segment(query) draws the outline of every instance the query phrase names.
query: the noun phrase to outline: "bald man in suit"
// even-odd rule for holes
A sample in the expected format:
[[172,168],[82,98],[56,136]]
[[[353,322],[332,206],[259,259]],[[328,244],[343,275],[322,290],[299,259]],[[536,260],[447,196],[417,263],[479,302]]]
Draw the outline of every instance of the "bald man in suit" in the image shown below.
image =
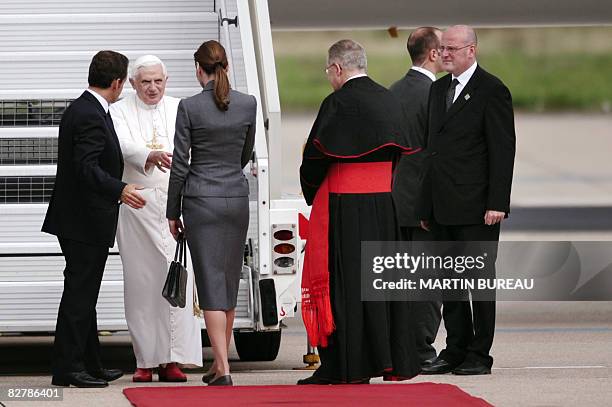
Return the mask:
[[[509,215],[510,199],[516,141],[511,93],[501,80],[482,69],[476,61],[477,38],[473,28],[466,26],[452,26],[443,33],[440,49],[444,68],[449,74],[435,82],[431,88],[429,103],[427,149],[425,153],[422,191],[418,208],[423,227],[430,229],[437,241],[498,242],[501,222]],[[461,375],[490,374],[493,360],[490,354],[495,328],[495,301],[443,301],[443,318],[447,332],[446,347],[432,364],[422,369],[424,374],[441,374],[450,372]],[[488,259],[494,262],[495,258],[490,255]]]

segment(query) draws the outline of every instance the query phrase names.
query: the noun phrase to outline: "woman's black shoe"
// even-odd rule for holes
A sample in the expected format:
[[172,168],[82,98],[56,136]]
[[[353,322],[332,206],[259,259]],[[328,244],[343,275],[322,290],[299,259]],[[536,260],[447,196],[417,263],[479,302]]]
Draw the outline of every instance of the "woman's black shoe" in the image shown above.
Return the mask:
[[224,375],[212,380],[207,384],[210,386],[233,386],[233,381],[232,383],[231,375]]
[[208,373],[203,375],[202,378],[202,380],[203,382],[208,384],[214,378],[215,374],[215,372],[211,372],[213,373]]

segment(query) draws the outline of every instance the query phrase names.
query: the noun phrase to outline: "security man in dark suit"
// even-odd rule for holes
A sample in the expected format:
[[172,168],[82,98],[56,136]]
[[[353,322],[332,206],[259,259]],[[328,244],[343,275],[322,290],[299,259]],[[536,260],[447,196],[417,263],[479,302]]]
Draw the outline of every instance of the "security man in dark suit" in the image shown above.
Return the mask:
[[52,384],[57,386],[104,387],[111,381],[123,376],[120,370],[102,368],[97,330],[96,305],[109,248],[114,245],[119,203],[123,202],[135,208],[140,208],[146,204],[136,190],[140,187],[122,182],[123,162],[120,146],[108,111],[109,105],[120,97],[127,74],[128,60],[124,55],[111,51],[100,51],[93,58],[90,65],[88,78],[89,88],[67,108],[62,117],[59,130],[57,171],[55,185],[42,230],[57,236],[66,264],[64,272],[64,289],[59,309],[55,336]]
[[[437,241],[499,241],[500,221],[508,216],[515,154],[515,134],[512,101],[510,91],[499,79],[485,71],[476,62],[477,39],[474,30],[467,26],[452,26],[443,33],[441,47],[443,67],[450,74],[436,81],[430,89],[427,150],[425,154],[422,190],[418,210],[423,226],[431,230]],[[443,301],[443,318],[447,332],[446,347],[432,364],[423,368],[423,373],[430,374],[453,373],[463,375],[490,374],[493,359],[490,354],[495,328],[495,301],[470,301],[453,301]]]
[[[442,71],[441,59],[439,49],[442,32],[436,27],[419,27],[408,36],[407,48],[413,64],[405,76],[390,87],[391,92],[395,94],[400,101],[407,121],[412,147],[426,147],[426,130],[430,87],[436,79],[435,74]],[[421,240],[433,240],[431,234],[420,227],[420,220],[415,211],[420,187],[419,180],[424,156],[423,151],[402,157],[396,169],[392,192],[397,212],[402,237],[404,241]],[[441,302],[431,301],[427,302],[414,302],[411,312],[413,311],[416,325],[415,334],[417,350],[422,364],[426,365],[435,359],[436,352],[433,346],[441,320]]]

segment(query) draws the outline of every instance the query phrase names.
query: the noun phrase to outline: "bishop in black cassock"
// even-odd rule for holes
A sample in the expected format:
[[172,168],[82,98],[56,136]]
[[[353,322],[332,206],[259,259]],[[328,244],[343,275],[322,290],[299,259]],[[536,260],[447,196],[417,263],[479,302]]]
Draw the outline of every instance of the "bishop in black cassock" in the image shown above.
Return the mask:
[[[329,52],[327,75],[335,91],[323,101],[304,150],[300,173],[302,190],[306,201],[312,208],[303,274],[303,315],[311,345],[319,345],[321,365],[312,377],[301,380],[297,384],[367,383],[371,377],[383,376],[387,380],[400,380],[412,378],[420,372],[420,366],[414,343],[414,326],[410,322],[410,302],[361,301],[361,241],[394,241],[400,239],[391,192],[392,170],[400,155],[411,153],[401,107],[394,95],[365,75],[365,54],[360,45],[346,39],[333,45]],[[353,66],[357,52],[363,52],[363,66]]]

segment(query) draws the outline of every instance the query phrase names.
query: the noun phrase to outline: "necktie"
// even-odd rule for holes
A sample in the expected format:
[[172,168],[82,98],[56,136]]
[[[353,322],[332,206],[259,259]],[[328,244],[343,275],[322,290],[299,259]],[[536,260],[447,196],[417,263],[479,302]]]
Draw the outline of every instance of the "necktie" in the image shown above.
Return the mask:
[[107,112],[105,116],[105,121],[109,130],[113,133],[115,133],[114,125],[110,112]]
[[451,83],[451,84],[448,90],[446,98],[446,111],[448,111],[452,105],[453,103],[456,88],[459,83],[459,82],[455,77]]
[[114,126],[114,125],[110,112],[107,112],[105,116],[105,120],[107,127],[110,131],[112,135],[116,138],[116,132]]
[[112,118],[111,117],[110,112],[106,112],[106,114],[104,116],[105,121],[106,125],[110,128],[114,127],[113,126]]

